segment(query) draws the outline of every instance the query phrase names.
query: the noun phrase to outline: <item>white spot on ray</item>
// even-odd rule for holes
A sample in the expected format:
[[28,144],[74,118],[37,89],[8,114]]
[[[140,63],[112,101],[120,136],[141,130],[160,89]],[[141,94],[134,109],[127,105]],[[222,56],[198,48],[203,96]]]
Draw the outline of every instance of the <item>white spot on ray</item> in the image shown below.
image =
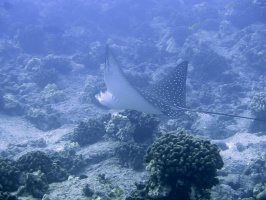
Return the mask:
[[186,95],[186,80],[188,63],[185,61],[180,64],[175,68],[163,79],[157,83],[151,86],[144,91],[140,90],[143,96],[149,101],[151,101],[151,98],[156,100],[159,103],[155,103],[156,107],[162,112],[170,116],[174,117],[179,116],[180,112],[173,109],[173,107],[185,107]]

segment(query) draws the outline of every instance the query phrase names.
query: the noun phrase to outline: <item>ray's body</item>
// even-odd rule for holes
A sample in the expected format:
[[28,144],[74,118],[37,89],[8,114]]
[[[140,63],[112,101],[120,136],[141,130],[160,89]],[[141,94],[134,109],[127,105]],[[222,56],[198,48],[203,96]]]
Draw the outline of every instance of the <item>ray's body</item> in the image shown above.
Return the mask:
[[121,110],[124,109],[131,109],[151,114],[164,114],[170,117],[175,118],[179,116],[184,111],[204,113],[232,117],[262,121],[266,121],[266,119],[260,119],[256,118],[223,113],[207,111],[199,111],[187,108],[185,103],[186,101],[186,82],[188,63],[187,61],[182,62],[176,67],[165,77],[159,82],[144,89],[137,88],[128,79],[118,64],[108,45],[106,46],[106,56],[104,72],[104,79],[107,89],[105,92],[101,92],[94,97],[103,105],[109,108]]

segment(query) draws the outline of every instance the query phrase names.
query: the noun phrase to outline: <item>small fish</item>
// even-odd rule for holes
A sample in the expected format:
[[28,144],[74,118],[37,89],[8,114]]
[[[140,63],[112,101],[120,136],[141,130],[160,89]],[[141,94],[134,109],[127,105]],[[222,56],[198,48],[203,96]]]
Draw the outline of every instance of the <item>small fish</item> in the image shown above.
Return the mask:
[[109,108],[118,110],[129,109],[135,110],[151,114],[163,114],[173,118],[176,118],[185,111],[203,113],[233,117],[262,121],[266,121],[266,119],[261,119],[250,117],[207,111],[199,111],[187,108],[186,105],[186,82],[188,65],[187,61],[182,62],[176,67],[165,77],[159,82],[144,89],[138,88],[128,79],[120,67],[107,44],[106,51],[106,55],[104,71],[104,79],[107,89],[105,92],[101,92],[94,97],[103,105]]

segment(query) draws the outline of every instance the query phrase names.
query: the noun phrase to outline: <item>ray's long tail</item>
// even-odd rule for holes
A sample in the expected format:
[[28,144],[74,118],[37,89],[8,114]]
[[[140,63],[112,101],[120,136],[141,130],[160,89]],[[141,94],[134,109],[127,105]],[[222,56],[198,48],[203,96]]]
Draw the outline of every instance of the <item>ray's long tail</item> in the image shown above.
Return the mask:
[[230,114],[217,112],[205,111],[200,110],[202,111],[200,111],[187,108],[181,107],[174,107],[174,109],[179,110],[187,111],[191,112],[202,113],[215,115],[226,116],[230,117],[239,118],[253,120],[259,121],[266,122],[266,119],[264,119],[252,117],[243,116]]

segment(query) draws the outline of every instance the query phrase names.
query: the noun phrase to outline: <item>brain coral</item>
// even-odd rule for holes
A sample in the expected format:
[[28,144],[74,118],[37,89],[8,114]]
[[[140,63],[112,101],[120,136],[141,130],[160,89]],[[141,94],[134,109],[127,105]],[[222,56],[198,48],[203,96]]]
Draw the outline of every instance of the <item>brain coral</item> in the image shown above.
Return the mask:
[[221,156],[220,156],[218,147],[210,142],[194,138],[182,132],[178,134],[169,133],[163,136],[156,141],[149,147],[145,156],[145,162],[148,164],[147,167],[151,172],[151,176],[148,182],[148,196],[153,199],[160,197],[168,197],[168,199],[190,199],[192,190],[200,196],[209,195],[206,189],[210,189],[214,185],[218,184],[218,180],[216,176],[217,169],[221,169],[223,166],[223,162]]

